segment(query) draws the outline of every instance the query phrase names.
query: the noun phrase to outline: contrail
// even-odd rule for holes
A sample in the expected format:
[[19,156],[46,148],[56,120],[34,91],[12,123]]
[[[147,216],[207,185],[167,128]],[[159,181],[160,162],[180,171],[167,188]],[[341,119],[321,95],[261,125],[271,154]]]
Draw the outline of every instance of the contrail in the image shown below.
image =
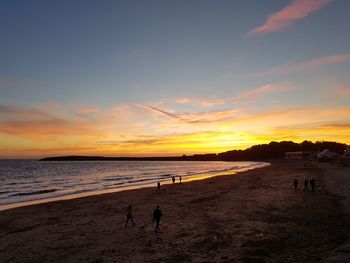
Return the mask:
[[150,109],[164,114],[172,118],[178,119],[184,121],[188,121],[186,120],[181,117],[171,113],[165,111],[155,107],[143,104],[140,104],[143,106]]

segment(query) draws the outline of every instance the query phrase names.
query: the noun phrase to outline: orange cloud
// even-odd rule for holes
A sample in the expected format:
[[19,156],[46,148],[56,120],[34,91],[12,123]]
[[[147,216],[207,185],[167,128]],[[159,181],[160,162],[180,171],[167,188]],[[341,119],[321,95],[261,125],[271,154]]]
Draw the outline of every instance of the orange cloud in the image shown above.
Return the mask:
[[267,20],[264,24],[253,29],[246,34],[247,37],[263,34],[265,33],[281,31],[288,28],[294,24],[298,20],[302,19],[306,17],[325,6],[327,4],[331,2],[331,0],[293,0],[290,4],[281,10],[269,16]]
[[324,125],[320,128],[328,129],[326,130],[336,129],[338,131],[342,131],[342,130],[346,131],[350,136],[350,122],[348,123],[344,123],[330,124]]
[[202,123],[204,124],[208,123],[209,124],[221,122],[230,119],[234,119],[240,116],[241,110],[238,108],[232,108],[234,109],[223,110],[209,111],[205,112],[187,113],[183,114],[183,116],[187,119],[191,119],[192,121],[188,123],[197,125]]
[[205,152],[208,153],[215,153],[236,148],[238,142],[241,148],[243,144],[248,145],[250,144],[248,142],[252,140],[252,136],[248,133],[242,132],[234,132],[206,131],[201,132],[185,133],[172,133],[160,136],[148,136],[142,135],[134,136],[127,140],[121,140],[101,142],[101,145],[112,148],[116,151],[123,151],[123,155],[151,155],[155,156],[170,155],[192,154]]
[[348,123],[343,123],[331,124],[333,123],[325,124],[318,124],[316,123],[311,125],[307,123],[303,124],[305,125],[300,124],[295,126],[277,127],[271,129],[271,133],[278,138],[283,138],[286,140],[293,140],[297,142],[300,142],[306,139],[315,141],[320,140],[336,141],[345,143],[350,144],[350,122]]
[[86,130],[90,121],[83,115],[77,114],[73,116],[71,120],[63,117],[57,117],[44,111],[34,108],[27,108],[3,106],[0,106],[0,133],[13,135],[45,138],[57,134],[70,134],[68,135],[76,134],[80,134]]
[[350,61],[350,54],[338,54],[334,55],[326,56],[306,61],[300,63],[290,64],[281,65],[275,68],[269,70],[262,73],[262,75],[275,74],[286,74],[295,72],[299,71],[308,70],[321,67],[323,66],[346,62]]

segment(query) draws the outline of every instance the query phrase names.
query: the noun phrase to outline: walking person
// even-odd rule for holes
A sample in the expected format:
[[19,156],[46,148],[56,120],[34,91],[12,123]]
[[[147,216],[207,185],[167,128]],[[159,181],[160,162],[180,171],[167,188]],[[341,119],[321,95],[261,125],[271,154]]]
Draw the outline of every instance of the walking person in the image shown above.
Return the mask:
[[295,178],[294,183],[293,181],[295,191],[299,190],[298,189],[297,186],[298,188],[298,180],[296,179]]
[[172,182],[175,183],[175,178],[176,177],[172,176]]
[[132,223],[134,227],[135,224],[133,220],[132,211],[132,205],[130,204],[127,208],[126,210],[127,218],[125,225],[125,227],[126,229],[129,221],[129,219]]
[[182,182],[182,176],[179,177],[180,183]]
[[306,179],[305,178],[304,185],[304,191],[308,191],[308,187],[309,181]]
[[161,186],[159,180],[157,183],[157,191],[160,192],[161,192]]
[[153,215],[153,220],[152,222],[156,221],[156,225],[155,230],[156,233],[159,232],[160,228],[159,230],[159,225],[161,217],[162,217],[162,213],[160,209],[159,210],[159,205],[156,206],[158,207],[154,210]]
[[310,181],[311,189],[312,187],[312,192],[314,192],[315,186],[316,183],[314,178],[313,177]]

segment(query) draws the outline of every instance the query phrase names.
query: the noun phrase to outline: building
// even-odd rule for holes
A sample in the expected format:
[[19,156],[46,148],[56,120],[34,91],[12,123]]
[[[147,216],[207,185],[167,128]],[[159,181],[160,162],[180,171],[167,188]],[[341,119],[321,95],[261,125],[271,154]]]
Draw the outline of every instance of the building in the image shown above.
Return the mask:
[[287,152],[285,153],[285,157],[286,159],[301,160],[314,160],[316,156],[316,152],[314,151],[299,151],[295,152]]
[[337,159],[339,156],[339,154],[334,152],[332,152],[327,149],[323,150],[322,152],[318,153],[318,161],[321,162],[327,162]]

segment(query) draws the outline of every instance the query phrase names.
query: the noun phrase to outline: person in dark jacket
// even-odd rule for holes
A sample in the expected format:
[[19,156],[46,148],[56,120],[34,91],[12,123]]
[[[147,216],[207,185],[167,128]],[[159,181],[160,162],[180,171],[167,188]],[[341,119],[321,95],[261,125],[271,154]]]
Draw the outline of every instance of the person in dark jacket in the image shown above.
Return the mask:
[[306,179],[305,178],[304,185],[304,191],[308,191],[308,187],[309,181]]
[[159,225],[161,217],[162,217],[162,213],[160,209],[159,208],[159,204],[155,210],[154,209],[153,216],[153,220],[152,222],[156,221],[156,223],[155,232],[159,232],[160,228],[159,230]]
[[131,220],[132,224],[135,225],[134,220],[133,222],[132,209],[132,205],[129,205],[126,210],[127,218],[125,225],[125,229],[126,227],[127,229],[128,221]]
[[312,192],[314,192],[316,183],[315,184],[315,179],[312,178],[310,181],[311,189],[312,187]]
[[298,181],[296,178],[293,183],[295,190],[296,191],[299,189],[297,188],[298,186]]

